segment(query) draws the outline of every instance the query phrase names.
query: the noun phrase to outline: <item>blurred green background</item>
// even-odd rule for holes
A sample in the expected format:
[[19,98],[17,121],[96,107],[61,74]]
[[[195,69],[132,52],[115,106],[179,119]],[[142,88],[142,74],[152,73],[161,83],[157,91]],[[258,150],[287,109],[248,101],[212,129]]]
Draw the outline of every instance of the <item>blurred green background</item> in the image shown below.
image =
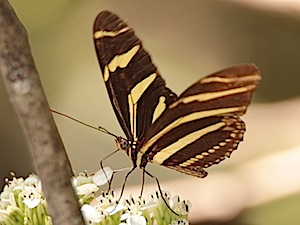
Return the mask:
[[[183,1],[177,0],[157,1],[119,1],[91,0],[87,1],[71,0],[42,1],[36,0],[10,0],[16,12],[27,29],[35,61],[51,108],[62,112],[95,126],[102,126],[118,135],[123,135],[113,112],[101,75],[92,40],[92,28],[94,19],[100,11],[107,10],[115,12],[132,27],[143,42],[170,88],[177,93],[181,93],[190,85],[204,76],[232,65],[248,62],[257,64],[261,70],[263,79],[255,95],[255,99],[244,119],[248,125],[244,141],[230,159],[208,170],[209,176],[203,180],[188,177],[173,171],[150,164],[148,170],[158,176],[164,189],[191,200],[194,207],[191,214],[192,224],[284,225],[300,225],[300,142],[300,118],[300,1],[288,1],[198,0]],[[4,178],[8,176],[10,171],[16,172],[17,176],[26,176],[34,170],[26,142],[14,110],[1,79],[0,84],[0,187],[4,185]],[[98,170],[100,159],[117,148],[114,140],[110,137],[87,128],[70,120],[54,115],[58,127],[68,153],[73,169],[78,172],[85,170],[92,172]],[[119,153],[104,163],[116,169],[131,166],[130,162],[125,154]],[[133,190],[140,190],[141,173],[137,171],[130,178],[128,185]],[[122,182],[122,173],[113,181],[116,189]],[[149,179],[151,189],[156,190],[155,184]]]

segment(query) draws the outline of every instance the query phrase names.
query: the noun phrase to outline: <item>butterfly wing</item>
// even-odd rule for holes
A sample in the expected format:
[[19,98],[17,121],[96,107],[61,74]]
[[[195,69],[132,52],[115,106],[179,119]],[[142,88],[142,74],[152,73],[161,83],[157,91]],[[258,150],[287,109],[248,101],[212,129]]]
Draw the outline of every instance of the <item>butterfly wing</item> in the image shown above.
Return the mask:
[[146,135],[142,146],[138,155],[138,165],[144,167],[148,161],[174,169],[187,174],[199,177],[205,177],[207,173],[202,169],[220,162],[230,155],[237,147],[240,141],[242,141],[245,130],[245,126],[243,121],[238,117],[245,113],[250,102],[254,91],[260,79],[260,73],[254,65],[248,64],[238,66],[226,69],[201,79],[189,88],[173,103],[166,109],[150,128]]
[[125,22],[121,20],[115,15],[107,11],[103,11],[97,16],[94,26],[94,42],[98,58],[105,83],[112,105],[118,120],[128,140],[137,141],[141,139],[154,121],[159,117],[166,107],[176,100],[177,96],[165,86],[165,82],[160,75],[157,69],[153,64],[149,55],[144,49],[141,42],[136,36],[133,31]]

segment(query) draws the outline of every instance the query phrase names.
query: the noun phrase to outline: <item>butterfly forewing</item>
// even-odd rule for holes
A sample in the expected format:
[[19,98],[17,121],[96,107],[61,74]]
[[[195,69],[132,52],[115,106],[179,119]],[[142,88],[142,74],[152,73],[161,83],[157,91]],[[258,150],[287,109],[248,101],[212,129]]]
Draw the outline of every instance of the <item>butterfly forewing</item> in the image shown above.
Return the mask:
[[96,50],[105,83],[116,115],[128,139],[136,141],[142,138],[145,132],[153,122],[165,108],[165,106],[171,103],[176,99],[176,95],[167,88],[157,69],[153,64],[149,55],[144,49],[140,40],[135,35],[132,29],[115,15],[106,11],[99,14],[94,25],[94,38]]
[[231,152],[235,150],[242,139],[245,129],[244,122],[238,117],[245,113],[250,102],[256,86],[260,79],[259,71],[254,65],[248,64],[232,67],[203,78],[194,84],[178,97],[164,85],[166,84],[153,64],[149,55],[144,49],[141,42],[135,35],[132,29],[115,15],[106,11],[99,14],[94,25],[94,40],[98,58],[108,93],[116,115],[122,128],[131,144],[130,155],[134,166],[145,167],[149,161],[191,175],[204,178],[207,174],[203,169],[219,162],[230,156]]

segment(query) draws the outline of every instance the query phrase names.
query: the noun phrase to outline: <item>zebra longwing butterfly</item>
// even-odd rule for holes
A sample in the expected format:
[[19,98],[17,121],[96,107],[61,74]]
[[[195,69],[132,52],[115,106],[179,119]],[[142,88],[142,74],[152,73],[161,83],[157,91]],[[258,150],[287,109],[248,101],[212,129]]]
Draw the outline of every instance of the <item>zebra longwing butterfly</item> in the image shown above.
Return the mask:
[[232,67],[202,78],[178,96],[165,86],[165,82],[134,32],[126,23],[110,12],[104,11],[97,16],[94,26],[94,41],[97,55],[105,83],[114,111],[127,138],[117,138],[121,149],[125,150],[127,154],[132,160],[134,168],[139,167],[144,169],[149,161],[196,177],[204,177],[208,174],[204,169],[223,160],[231,154],[242,140],[245,129],[244,123],[240,118],[246,111],[260,78],[260,72],[254,64],[246,64]]

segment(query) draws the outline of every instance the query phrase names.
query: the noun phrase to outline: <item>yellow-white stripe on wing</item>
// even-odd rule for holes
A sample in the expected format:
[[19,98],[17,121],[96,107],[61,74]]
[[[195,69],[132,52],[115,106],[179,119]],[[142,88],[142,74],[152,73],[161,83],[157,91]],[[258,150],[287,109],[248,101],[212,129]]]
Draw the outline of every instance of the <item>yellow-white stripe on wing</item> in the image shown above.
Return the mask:
[[94,41],[96,50],[104,81],[114,110],[118,120],[126,136],[129,141],[137,141],[142,137],[152,124],[160,115],[169,104],[173,103],[177,96],[166,87],[164,82],[148,54],[143,47],[141,42],[129,26],[115,15],[107,11],[103,11],[97,16],[94,26]]
[[137,159],[137,164],[143,168],[148,161],[163,165],[179,171],[203,178],[207,174],[203,169],[219,162],[230,156],[231,152],[237,148],[239,142],[242,140],[245,129],[244,122],[238,117],[245,113],[250,102],[253,93],[260,78],[258,69],[252,65],[247,64],[241,66],[233,67],[206,77],[197,82],[188,89],[158,117],[146,135],[142,146],[140,147]]

